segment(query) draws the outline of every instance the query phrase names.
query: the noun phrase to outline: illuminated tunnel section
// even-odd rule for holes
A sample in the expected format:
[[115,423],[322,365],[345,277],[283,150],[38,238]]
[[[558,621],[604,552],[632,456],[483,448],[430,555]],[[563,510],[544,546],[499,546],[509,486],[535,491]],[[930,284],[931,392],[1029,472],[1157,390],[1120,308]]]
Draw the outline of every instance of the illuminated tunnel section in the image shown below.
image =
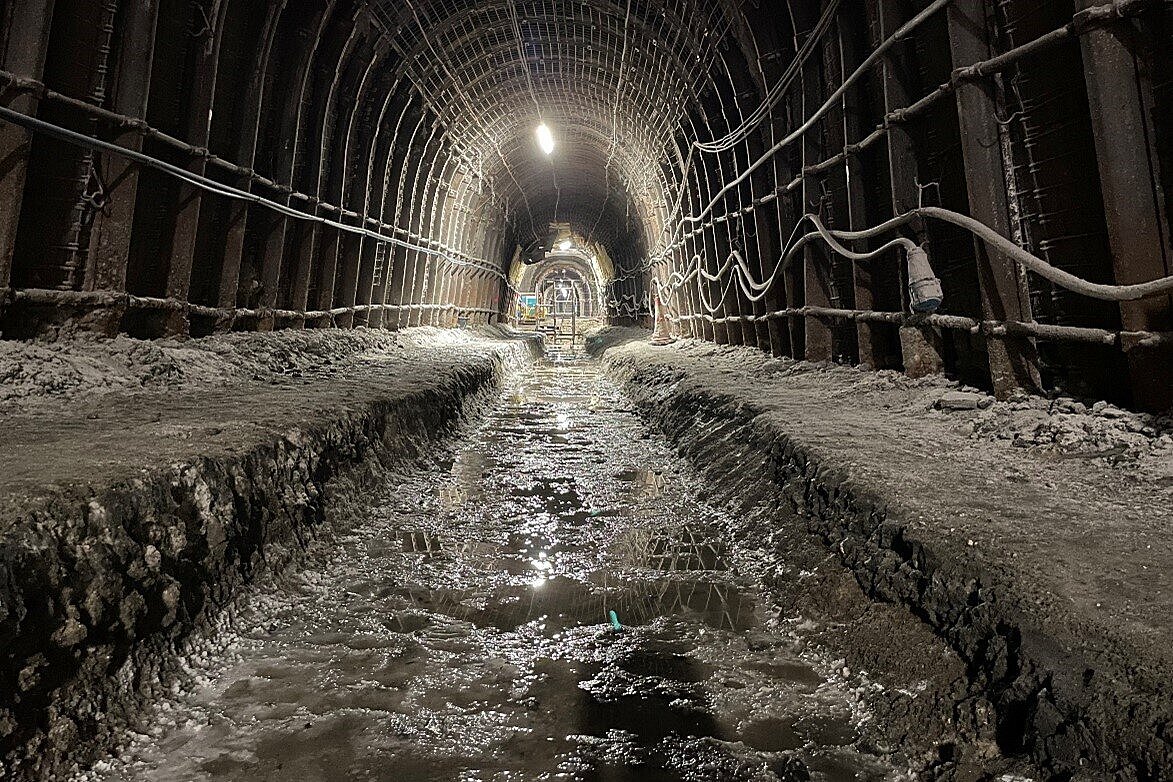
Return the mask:
[[1173,160],[1169,47],[1156,46],[1173,24],[1169,5],[1125,0],[909,0],[742,2],[727,0],[206,0],[11,0],[3,3],[0,118],[0,325],[6,338],[23,338],[75,327],[147,337],[304,327],[400,327],[509,321],[519,300],[515,262],[544,260],[561,233],[572,233],[610,265],[599,294],[609,322],[650,326],[657,301],[675,333],[802,358],[953,377],[1008,397],[1019,391],[1063,391],[1163,410],[1173,401],[1170,212]]

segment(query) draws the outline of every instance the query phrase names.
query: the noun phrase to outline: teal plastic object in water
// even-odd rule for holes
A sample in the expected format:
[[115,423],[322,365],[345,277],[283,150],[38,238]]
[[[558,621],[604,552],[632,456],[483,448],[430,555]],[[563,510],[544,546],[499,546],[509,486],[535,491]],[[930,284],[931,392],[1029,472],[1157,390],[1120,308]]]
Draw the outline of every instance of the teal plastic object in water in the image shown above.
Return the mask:
[[622,630],[623,628],[618,617],[616,612],[614,610],[610,610],[609,613],[610,620],[612,625],[615,630]]

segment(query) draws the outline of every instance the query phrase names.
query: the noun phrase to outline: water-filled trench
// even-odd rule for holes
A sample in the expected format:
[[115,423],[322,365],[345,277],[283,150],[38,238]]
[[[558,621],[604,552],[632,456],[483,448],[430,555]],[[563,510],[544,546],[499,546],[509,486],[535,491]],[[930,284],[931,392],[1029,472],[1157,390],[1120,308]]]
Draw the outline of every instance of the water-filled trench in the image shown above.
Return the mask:
[[362,520],[312,550],[304,564],[249,595],[218,652],[191,659],[193,684],[154,708],[149,729],[90,775],[105,780],[783,780],[890,780],[896,773],[861,746],[858,727],[868,716],[819,659],[806,653],[792,630],[797,619],[757,587],[765,573],[784,565],[763,551],[729,543],[726,515],[701,500],[700,480],[666,442],[648,430],[596,364],[579,356],[558,355],[509,380],[491,411],[454,443],[401,469],[370,497]]

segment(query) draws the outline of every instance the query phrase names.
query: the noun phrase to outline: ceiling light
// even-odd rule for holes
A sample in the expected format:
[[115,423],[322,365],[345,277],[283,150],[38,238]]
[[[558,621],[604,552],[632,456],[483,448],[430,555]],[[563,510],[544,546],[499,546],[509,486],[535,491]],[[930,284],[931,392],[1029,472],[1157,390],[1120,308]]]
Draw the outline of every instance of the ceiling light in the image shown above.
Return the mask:
[[546,155],[550,155],[554,152],[555,146],[554,138],[551,130],[544,122],[537,127],[536,132],[538,142],[541,148]]

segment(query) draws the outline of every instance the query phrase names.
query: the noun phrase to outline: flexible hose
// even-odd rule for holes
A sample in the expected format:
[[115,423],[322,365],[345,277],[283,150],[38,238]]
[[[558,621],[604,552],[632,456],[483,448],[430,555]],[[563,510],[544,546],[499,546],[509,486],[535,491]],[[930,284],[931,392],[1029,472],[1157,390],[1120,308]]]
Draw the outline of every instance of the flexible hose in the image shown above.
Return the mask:
[[[1113,285],[1091,282],[1056,267],[1029,252],[972,217],[940,207],[921,207],[868,229],[853,231],[828,229],[814,214],[806,214],[797,222],[795,230],[808,220],[816,229],[795,241],[793,232],[787,248],[767,279],[760,282],[755,279],[749,266],[737,251],[732,252],[715,274],[701,269],[701,257],[697,254],[690,262],[691,272],[672,272],[663,288],[673,292],[698,276],[718,283],[732,267],[743,296],[750,302],[760,301],[774,284],[779,274],[790,265],[800,249],[812,240],[821,239],[840,256],[856,261],[868,260],[897,247],[902,247],[906,253],[917,248],[911,239],[899,237],[873,251],[861,253],[850,250],[840,242],[872,239],[920,218],[931,218],[963,228],[991,247],[1032,272],[1065,289],[1094,299],[1119,302],[1173,294],[1173,275],[1146,282],[1126,285]],[[721,305],[713,307],[704,292],[705,286],[700,286],[702,304],[710,315]]]
[[[816,215],[806,214],[797,223],[785,251],[768,278],[759,282],[754,276],[751,268],[738,251],[732,251],[719,269],[712,273],[703,270],[701,255],[695,255],[690,262],[688,272],[673,272],[661,289],[672,292],[682,287],[698,276],[711,282],[721,282],[731,267],[736,273],[726,284],[722,292],[722,301],[726,296],[733,281],[737,282],[742,295],[749,302],[756,303],[762,300],[774,285],[779,275],[789,268],[799,251],[812,241],[821,239],[836,253],[853,261],[870,260],[900,246],[908,253],[918,246],[910,239],[899,237],[874,250],[866,252],[855,252],[841,244],[840,239],[847,241],[869,238],[882,232],[888,224],[860,232],[832,231],[826,227]],[[709,315],[721,307],[720,301],[715,306],[707,295],[706,286],[699,286],[701,302]],[[807,221],[816,229],[795,239],[798,229]]]
[[[809,219],[817,231],[804,236],[789,249],[766,281],[756,282],[749,266],[735,250],[712,281],[718,281],[735,261],[740,287],[750,301],[759,301],[773,284],[780,269],[785,268],[801,246],[815,238],[822,238],[836,253],[853,260],[870,259],[898,245],[915,247],[911,240],[897,239],[870,253],[855,253],[835,240],[851,241],[871,238],[908,223],[918,217],[929,217],[966,229],[990,246],[1029,270],[1061,287],[1091,298],[1109,301],[1131,301],[1173,293],[1173,276],[1129,285],[1113,285],[1090,282],[1049,264],[972,217],[940,207],[921,207],[872,228],[860,231],[829,230],[812,214],[803,215],[797,225]],[[439,258],[446,265],[482,270],[509,282],[504,272],[487,264],[461,260],[429,247],[323,217],[302,212],[258,195],[223,184],[139,152],[63,128],[0,105],[0,119],[78,146],[118,154],[143,165],[166,173],[210,193],[259,205],[295,219],[319,224]],[[905,27],[950,1],[938,0]],[[817,113],[795,133],[800,134],[821,115]],[[841,94],[851,83],[850,78],[836,93]],[[864,65],[884,50],[882,45]],[[700,272],[700,257],[694,259]],[[726,186],[726,190],[735,185],[736,181]],[[752,166],[741,178],[752,172]]]
[[1096,299],[1108,301],[1131,301],[1173,293],[1173,275],[1146,282],[1126,285],[1113,285],[1091,282],[1058,268],[1035,256],[987,226],[971,217],[939,207],[922,207],[911,214],[934,218],[966,229],[982,240],[990,247],[1002,253],[1024,267],[1062,288]]
[[694,142],[693,147],[703,152],[714,154],[729,150],[748,137],[754,128],[765,119],[783,96],[826,33],[833,22],[841,0],[832,0],[826,4],[814,29],[807,35],[805,40],[786,70],[770,89],[764,101],[736,128],[732,130],[723,137],[709,142]]
[[[696,215],[681,217],[677,225],[681,226],[685,223],[697,223],[703,221],[727,193],[745,181],[749,176],[780,151],[803,137],[842,97],[871,67],[885,52],[941,9],[945,8],[953,0],[936,0],[903,25],[876,48],[804,123],[778,142],[752,163],[737,177],[723,186],[709,204]],[[683,201],[680,197],[667,222],[671,224]]]

